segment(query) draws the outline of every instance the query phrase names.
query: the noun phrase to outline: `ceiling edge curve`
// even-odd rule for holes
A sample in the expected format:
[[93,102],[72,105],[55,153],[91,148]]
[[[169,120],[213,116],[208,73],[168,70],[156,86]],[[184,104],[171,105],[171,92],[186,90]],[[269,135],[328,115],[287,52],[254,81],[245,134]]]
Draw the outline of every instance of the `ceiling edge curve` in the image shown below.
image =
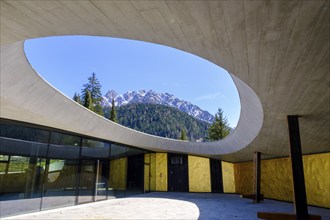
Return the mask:
[[0,117],[25,122],[42,125],[98,138],[149,150],[165,152],[169,151],[202,155],[218,155],[229,154],[242,149],[247,146],[256,138],[263,124],[263,111],[261,103],[256,93],[246,84],[241,80],[232,74],[231,75],[239,93],[241,105],[241,112],[239,121],[235,130],[227,138],[217,141],[200,143],[183,141],[164,138],[143,133],[122,126],[112,122],[92,112],[78,104],[63,94],[47,82],[32,68],[27,59],[24,52],[24,42],[20,41],[13,44],[1,46],[1,93]]

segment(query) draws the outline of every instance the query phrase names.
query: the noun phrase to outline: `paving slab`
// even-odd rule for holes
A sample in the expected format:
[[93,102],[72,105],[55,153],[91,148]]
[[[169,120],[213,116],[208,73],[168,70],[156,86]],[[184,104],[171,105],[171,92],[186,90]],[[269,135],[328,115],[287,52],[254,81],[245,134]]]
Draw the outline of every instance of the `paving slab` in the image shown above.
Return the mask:
[[[281,212],[294,213],[294,208],[292,203],[265,199],[263,203],[254,203],[250,200],[240,198],[239,195],[233,194],[197,193],[186,193],[154,192],[125,198],[113,199],[99,202],[80,205],[50,210],[21,215],[4,218],[2,219],[82,219],[203,219],[207,220],[212,219],[222,220],[237,219],[247,220],[257,219],[257,211],[270,212]],[[330,209],[314,207],[309,207],[309,213],[321,215],[323,220],[330,220]]]

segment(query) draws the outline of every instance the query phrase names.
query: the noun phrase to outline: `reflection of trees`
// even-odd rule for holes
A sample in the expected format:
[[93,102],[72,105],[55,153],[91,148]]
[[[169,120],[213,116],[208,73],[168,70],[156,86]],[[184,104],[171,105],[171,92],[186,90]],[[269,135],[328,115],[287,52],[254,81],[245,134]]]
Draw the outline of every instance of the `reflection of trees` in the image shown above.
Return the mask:
[[43,159],[39,159],[39,164],[38,162],[38,158],[36,157],[30,157],[29,160],[28,168],[26,169],[25,176],[25,198],[29,198],[33,197],[34,194],[39,194],[42,192],[44,176],[44,167],[40,165],[45,162]]
[[12,156],[10,157],[9,166],[9,172],[26,172],[29,168],[29,159],[28,157],[16,156]]
[[52,132],[51,135],[51,144],[61,145],[74,146],[79,146],[80,144],[80,137],[67,134],[55,132]]
[[108,145],[107,143],[95,140],[83,138],[82,142],[82,146],[84,147],[95,148],[102,148],[107,146]]

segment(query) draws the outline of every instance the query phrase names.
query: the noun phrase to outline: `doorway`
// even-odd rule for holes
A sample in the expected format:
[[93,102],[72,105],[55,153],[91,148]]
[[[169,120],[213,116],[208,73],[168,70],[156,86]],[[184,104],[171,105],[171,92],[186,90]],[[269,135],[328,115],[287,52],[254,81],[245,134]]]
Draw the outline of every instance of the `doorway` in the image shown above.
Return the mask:
[[96,163],[96,179],[95,188],[96,186],[95,195],[95,201],[106,200],[108,197],[107,191],[108,187],[109,173],[109,161],[103,160],[97,160]]
[[188,156],[183,154],[170,154],[169,152],[168,157],[168,191],[177,192],[188,192],[189,189],[188,184]]
[[109,161],[105,160],[82,159],[81,164],[81,168],[79,181],[78,194],[78,203],[84,203],[103,200],[107,199],[107,194],[109,174]]
[[139,193],[143,192],[144,186],[144,154],[140,154],[138,155],[129,156],[128,158],[127,171],[127,193],[133,193],[137,192]]
[[218,160],[210,159],[211,178],[211,188],[212,192],[219,193],[223,193],[223,187],[222,172],[222,168],[221,161]]
[[94,160],[86,159],[82,159],[81,162],[80,174],[78,192],[78,204],[90,202],[94,202],[94,197],[96,178],[96,161]]

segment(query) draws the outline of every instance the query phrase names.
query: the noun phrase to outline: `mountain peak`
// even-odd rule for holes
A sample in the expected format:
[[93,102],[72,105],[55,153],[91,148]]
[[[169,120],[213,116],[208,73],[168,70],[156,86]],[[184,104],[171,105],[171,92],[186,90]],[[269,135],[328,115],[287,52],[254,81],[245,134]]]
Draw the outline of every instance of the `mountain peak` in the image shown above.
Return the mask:
[[103,106],[110,105],[113,98],[115,101],[115,105],[119,107],[125,105],[135,103],[139,103],[158,104],[173,107],[178,109],[183,112],[185,112],[194,117],[200,120],[205,121],[209,123],[212,123],[214,119],[214,116],[208,112],[203,110],[197,106],[187,101],[182,100],[169,93],[158,93],[152,90],[141,89],[137,92],[133,91],[129,91],[119,96],[115,90],[109,90],[103,98],[104,99]]
[[146,90],[142,89],[138,92],[141,96],[143,96],[147,93]]
[[118,95],[116,91],[114,90],[110,90],[106,93],[105,98],[108,98],[106,99],[111,100],[117,97]]

